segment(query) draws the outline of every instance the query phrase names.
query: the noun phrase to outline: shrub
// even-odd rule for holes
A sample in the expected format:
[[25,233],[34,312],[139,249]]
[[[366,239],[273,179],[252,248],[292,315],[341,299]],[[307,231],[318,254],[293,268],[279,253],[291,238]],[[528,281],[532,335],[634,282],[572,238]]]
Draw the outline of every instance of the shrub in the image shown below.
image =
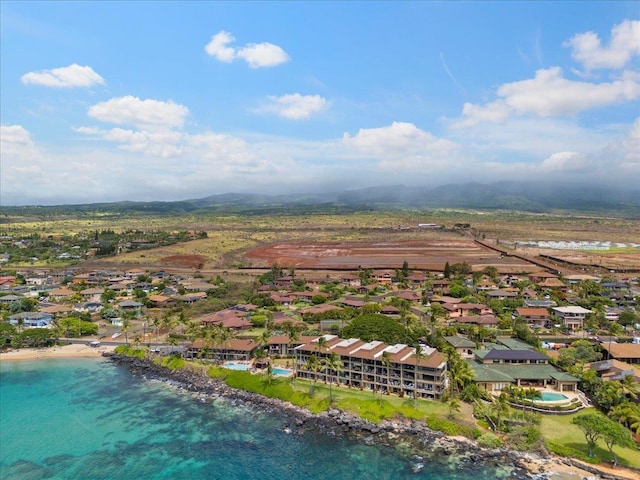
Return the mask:
[[146,350],[140,349],[125,345],[121,345],[116,347],[114,351],[117,354],[136,357],[142,359],[146,358]]
[[485,447],[493,448],[497,448],[502,446],[502,442],[495,434],[491,433],[486,433],[482,435],[477,439],[478,444]]

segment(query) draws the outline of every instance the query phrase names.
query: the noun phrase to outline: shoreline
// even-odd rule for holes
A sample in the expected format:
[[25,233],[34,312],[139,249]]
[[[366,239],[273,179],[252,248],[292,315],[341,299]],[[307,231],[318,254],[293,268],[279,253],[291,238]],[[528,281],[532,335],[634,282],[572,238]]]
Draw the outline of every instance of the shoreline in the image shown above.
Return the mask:
[[385,446],[408,448],[415,472],[419,472],[428,465],[429,459],[446,456],[464,464],[481,464],[498,467],[508,467],[513,470],[510,478],[519,479],[558,480],[635,480],[639,472],[619,466],[615,469],[607,467],[585,464],[579,461],[548,454],[515,451],[505,448],[493,449],[480,447],[476,442],[465,437],[452,437],[430,429],[418,421],[386,421],[376,424],[337,409],[332,409],[316,414],[305,409],[277,399],[269,398],[259,394],[231,388],[221,380],[207,377],[200,372],[189,370],[172,370],[158,365],[147,359],[142,359],[106,352],[104,356],[113,362],[146,379],[160,381],[196,395],[200,401],[224,400],[231,404],[281,416],[288,421],[285,432],[292,435],[301,434],[309,430],[332,436],[345,436],[368,445],[376,444]]
[[31,348],[14,349],[6,352],[0,352],[0,362],[6,362],[26,360],[32,360],[58,358],[60,359],[75,358],[102,358],[106,354],[112,353],[116,347],[110,345],[95,347],[82,344],[68,344],[70,345],[57,346],[37,349]]

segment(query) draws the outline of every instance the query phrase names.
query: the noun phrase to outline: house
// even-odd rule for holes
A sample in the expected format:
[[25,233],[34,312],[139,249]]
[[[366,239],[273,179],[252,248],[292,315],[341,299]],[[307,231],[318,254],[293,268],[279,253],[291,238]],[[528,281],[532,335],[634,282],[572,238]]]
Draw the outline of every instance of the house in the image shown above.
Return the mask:
[[625,343],[607,342],[600,345],[605,352],[605,356],[609,359],[613,359],[635,365],[640,364],[640,344]]
[[200,319],[203,325],[209,324],[218,325],[234,330],[245,330],[251,328],[251,324],[249,320],[245,318],[245,313],[228,308],[205,316]]
[[411,290],[397,292],[396,297],[401,299],[406,300],[412,303],[421,303],[422,301],[422,296],[420,292],[415,291]]
[[[447,388],[447,364],[445,355],[433,348],[426,346],[421,347],[420,357],[416,357],[416,348],[404,344],[388,345],[379,341],[365,342],[357,338],[342,339],[334,335],[323,335],[328,345],[322,349],[317,338],[295,348],[296,375],[301,378],[326,381],[353,388],[366,389],[372,391],[383,391],[390,394],[439,400]],[[320,361],[335,353],[343,363],[343,370],[337,374],[308,368],[308,361],[313,354]]]
[[132,300],[126,300],[119,303],[118,306],[121,310],[129,311],[141,309],[144,305],[142,303]]
[[474,315],[456,318],[454,323],[463,324],[472,324],[489,328],[496,328],[498,324],[498,320],[496,316],[492,314],[487,314],[483,315]]
[[517,292],[504,289],[497,289],[495,290],[487,291],[485,294],[487,300],[499,300],[501,301],[507,299],[513,299],[519,297]]
[[637,383],[640,383],[640,371],[629,364],[615,359],[610,359],[590,363],[585,365],[584,368],[586,370],[590,369],[595,371],[599,377],[606,381],[621,381],[627,376],[632,376]]
[[467,316],[478,315],[487,315],[493,313],[492,309],[486,305],[482,304],[470,303],[446,303],[441,306],[447,311],[449,318],[458,318]]
[[21,295],[9,294],[8,295],[0,296],[0,303],[5,304],[10,304],[14,302],[21,302],[25,297]]
[[486,350],[475,350],[473,359],[466,360],[474,372],[473,382],[483,387],[490,392],[498,392],[510,385],[521,386],[550,387],[561,392],[576,392],[579,379],[557,369],[549,364],[549,357],[530,348],[523,348],[520,341],[512,349],[503,344],[500,348],[493,348]]
[[53,317],[51,314],[39,312],[21,312],[9,316],[9,323],[13,325],[20,326],[24,328],[48,328],[53,321]]
[[592,311],[579,306],[570,305],[572,306],[556,307],[552,308],[553,313],[559,320],[563,322],[566,328],[572,330],[582,330],[583,328],[586,315],[592,313]]
[[428,278],[427,275],[421,272],[413,272],[407,277],[407,281],[412,285],[415,286],[419,286],[426,282]]
[[74,295],[75,295],[76,292],[67,288],[63,287],[62,288],[58,288],[50,291],[49,294],[49,298],[53,300],[62,300],[70,297]]
[[521,307],[515,309],[515,316],[520,317],[525,320],[530,327],[535,328],[542,328],[546,324],[550,322],[550,315],[547,309],[543,308],[531,308]]
[[375,271],[371,274],[371,278],[376,282],[383,285],[391,285],[394,274],[393,272],[385,270],[379,270]]
[[162,295],[148,295],[148,300],[152,303],[154,307],[163,308],[172,306],[176,304],[176,299],[168,296]]
[[474,353],[473,352],[476,348],[476,343],[463,336],[456,335],[454,336],[447,336],[443,337],[446,342],[454,348],[459,355],[463,358],[473,358]]
[[350,287],[357,287],[361,286],[361,279],[359,276],[351,274],[344,274],[340,276],[340,283],[343,285]]
[[101,295],[105,292],[105,289],[101,288],[97,288],[93,287],[95,288],[88,288],[81,291],[80,290],[80,294],[85,300],[89,300],[93,299],[96,300],[100,300]]

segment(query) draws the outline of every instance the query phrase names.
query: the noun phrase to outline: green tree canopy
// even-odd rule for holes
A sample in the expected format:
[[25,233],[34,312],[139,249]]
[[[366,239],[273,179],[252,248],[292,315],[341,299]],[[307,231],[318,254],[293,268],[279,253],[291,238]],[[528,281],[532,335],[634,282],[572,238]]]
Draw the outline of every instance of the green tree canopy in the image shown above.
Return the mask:
[[387,316],[380,314],[365,314],[354,318],[350,324],[343,329],[343,337],[354,337],[359,338],[364,341],[378,340],[390,344],[402,343],[406,338],[405,328],[397,321]]

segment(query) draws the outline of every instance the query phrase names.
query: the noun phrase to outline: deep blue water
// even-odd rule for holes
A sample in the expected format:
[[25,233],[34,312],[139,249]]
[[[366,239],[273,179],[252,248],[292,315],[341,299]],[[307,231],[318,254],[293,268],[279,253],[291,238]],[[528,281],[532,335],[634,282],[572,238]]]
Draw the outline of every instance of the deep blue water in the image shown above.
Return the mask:
[[302,435],[285,434],[286,419],[228,405],[224,402],[206,402],[159,382],[146,381],[133,376],[125,369],[100,360],[49,360],[0,362],[0,476],[3,480],[60,479],[128,479],[190,479],[295,480],[422,479],[439,480],[499,478],[506,473],[473,466],[462,469],[449,459],[440,465],[430,461],[420,473],[413,473],[414,461],[406,455],[389,447],[370,446],[309,432]]

